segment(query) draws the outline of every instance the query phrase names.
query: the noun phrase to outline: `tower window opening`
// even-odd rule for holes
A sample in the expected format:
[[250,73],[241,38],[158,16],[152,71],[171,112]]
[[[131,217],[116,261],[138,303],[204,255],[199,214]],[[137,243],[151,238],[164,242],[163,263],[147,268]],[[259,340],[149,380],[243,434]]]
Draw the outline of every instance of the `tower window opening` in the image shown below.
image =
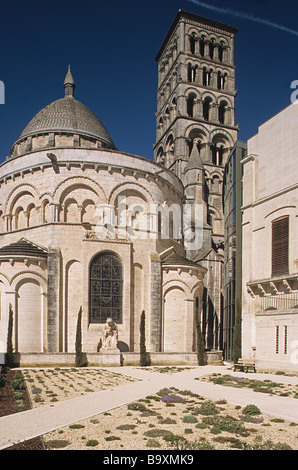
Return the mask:
[[205,66],[203,69],[203,86],[207,86],[207,70]]
[[225,88],[226,79],[227,75],[226,73],[218,72],[217,77],[217,88],[220,90],[224,90]]
[[227,105],[226,101],[222,101],[219,106],[218,113],[218,118],[221,125],[225,124],[225,117],[226,113]]
[[224,45],[223,41],[221,41],[218,47],[218,57],[220,62],[223,62],[223,55],[224,49]]
[[204,100],[203,105],[203,116],[206,121],[209,121],[210,117],[211,101],[212,103],[212,101],[210,97],[208,97]]
[[213,38],[209,44],[209,56],[213,61],[214,56],[215,42],[215,41]]
[[189,117],[193,117],[194,115],[194,108],[195,96],[194,94],[190,94],[188,97],[187,102],[187,113]]
[[207,69],[205,66],[203,69],[203,86],[210,86],[211,82],[212,74],[213,70],[211,69]]
[[196,78],[197,69],[198,67],[197,65],[193,66],[192,66],[190,62],[188,65],[188,82],[195,82]]
[[206,37],[203,35],[201,38],[199,44],[200,54],[203,58],[205,55],[205,41]]
[[195,48],[196,40],[195,33],[191,33],[193,34],[189,37],[190,49],[191,54],[195,54]]
[[213,164],[218,166],[222,165],[223,161],[223,158],[224,148],[221,144],[221,146],[217,146],[216,144],[213,144],[211,148],[212,156],[212,162]]

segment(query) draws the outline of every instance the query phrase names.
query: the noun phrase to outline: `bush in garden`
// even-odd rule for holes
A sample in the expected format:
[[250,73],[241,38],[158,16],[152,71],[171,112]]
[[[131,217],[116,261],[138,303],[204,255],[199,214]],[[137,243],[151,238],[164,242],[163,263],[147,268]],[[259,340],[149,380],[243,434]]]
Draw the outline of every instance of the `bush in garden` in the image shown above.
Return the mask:
[[83,355],[82,350],[82,331],[81,327],[82,317],[82,307],[80,307],[77,323],[76,335],[75,352],[76,352],[75,363],[76,367],[83,367],[85,364]]
[[260,415],[261,413],[260,409],[255,405],[251,404],[249,405],[247,405],[242,411],[243,414],[252,416],[253,415]]

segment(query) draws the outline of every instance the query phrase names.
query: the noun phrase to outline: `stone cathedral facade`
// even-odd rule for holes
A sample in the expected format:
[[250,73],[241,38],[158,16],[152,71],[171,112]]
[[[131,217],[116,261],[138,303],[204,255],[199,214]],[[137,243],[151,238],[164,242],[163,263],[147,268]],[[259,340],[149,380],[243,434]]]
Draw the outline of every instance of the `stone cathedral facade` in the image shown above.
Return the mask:
[[82,307],[82,346],[87,355],[97,354],[101,330],[110,316],[117,325],[120,351],[128,356],[139,351],[141,311],[146,311],[146,348],[151,354],[162,355],[169,360],[169,354],[180,354],[175,360],[186,362],[196,355],[196,321],[200,321],[207,351],[220,350],[222,294],[223,237],[222,186],[224,163],[237,138],[237,128],[234,121],[235,73],[233,58],[235,28],[185,12],[179,11],[158,54],[157,133],[153,161],[119,151],[102,122],[84,105],[75,98],[75,81],[69,68],[64,83],[64,97],[51,103],[34,116],[11,148],[11,154],[0,167],[0,348],[5,350],[8,330],[9,304],[13,311],[13,350],[21,356],[74,353],[78,312]]

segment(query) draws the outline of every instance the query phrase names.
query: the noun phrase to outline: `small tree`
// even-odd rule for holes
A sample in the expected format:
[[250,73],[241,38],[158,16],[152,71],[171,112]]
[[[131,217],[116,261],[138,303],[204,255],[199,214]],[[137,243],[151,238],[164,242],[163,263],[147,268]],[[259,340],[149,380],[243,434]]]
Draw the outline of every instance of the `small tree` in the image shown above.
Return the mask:
[[197,351],[198,365],[203,366],[201,365],[205,365],[205,349],[203,337],[201,329],[200,321],[197,319],[196,325],[197,335]]
[[75,350],[76,352],[75,363],[76,367],[82,367],[84,366],[84,362],[82,350],[82,331],[81,327],[82,319],[82,308],[81,306],[78,315],[77,323],[76,336]]
[[197,346],[197,351],[198,365],[205,365],[206,361],[205,360],[205,350],[204,339],[202,334],[200,321],[199,314],[199,310],[200,309],[196,308],[195,313],[196,332]]
[[241,355],[241,303],[239,299],[240,298],[236,298],[235,307],[235,319],[233,335],[233,349],[232,358],[233,362],[237,362]]
[[141,315],[140,326],[140,366],[146,366],[148,365],[147,360],[146,341],[145,334],[145,311],[143,310]]
[[13,330],[13,311],[12,306],[13,305],[9,304],[9,314],[8,325],[7,344],[7,365],[10,367],[14,366],[13,365],[13,346],[12,342]]

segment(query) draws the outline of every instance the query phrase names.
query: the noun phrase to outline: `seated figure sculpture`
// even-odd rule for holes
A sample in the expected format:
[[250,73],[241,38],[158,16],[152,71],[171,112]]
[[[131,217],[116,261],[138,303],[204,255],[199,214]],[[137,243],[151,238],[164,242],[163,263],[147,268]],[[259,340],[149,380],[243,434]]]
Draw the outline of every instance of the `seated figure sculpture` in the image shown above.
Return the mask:
[[113,322],[112,318],[107,318],[106,323],[103,328],[102,341],[102,347],[105,348],[117,348],[118,336],[118,330],[117,325]]

